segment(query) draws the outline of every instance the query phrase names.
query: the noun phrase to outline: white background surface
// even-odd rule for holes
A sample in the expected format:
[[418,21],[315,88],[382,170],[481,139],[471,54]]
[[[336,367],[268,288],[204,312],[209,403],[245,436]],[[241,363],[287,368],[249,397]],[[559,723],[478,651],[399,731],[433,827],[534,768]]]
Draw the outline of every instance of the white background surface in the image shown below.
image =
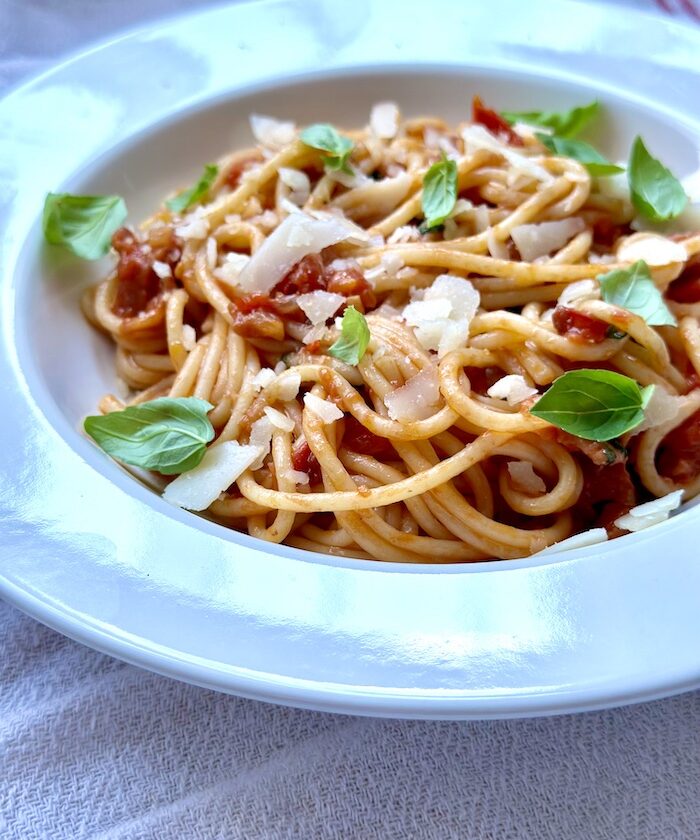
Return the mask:
[[[483,838],[632,839],[700,838],[700,693],[620,710],[545,720],[481,723],[394,722],[334,716],[273,707],[170,682],[88,650],[35,623],[9,607],[0,604],[0,838],[43,838],[292,838]],[[59,56],[118,29],[194,5],[174,0],[0,0],[0,86],[4,87],[49,64]]]

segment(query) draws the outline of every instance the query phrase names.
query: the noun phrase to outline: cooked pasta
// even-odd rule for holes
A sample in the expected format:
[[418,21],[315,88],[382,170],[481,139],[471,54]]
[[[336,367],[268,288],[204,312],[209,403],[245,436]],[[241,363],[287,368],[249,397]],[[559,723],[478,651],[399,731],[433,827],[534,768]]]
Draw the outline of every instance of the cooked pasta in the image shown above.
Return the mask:
[[[217,475],[209,462],[190,471],[191,481],[219,481],[205,515],[263,540],[336,555],[415,564],[521,558],[590,528],[603,527],[613,537],[635,529],[629,512],[642,503],[681,490],[685,500],[700,492],[700,235],[633,231],[634,207],[615,176],[596,176],[581,161],[554,151],[537,128],[506,121],[476,100],[472,119],[454,127],[435,117],[403,118],[390,102],[374,107],[368,128],[348,131],[321,126],[300,135],[293,125],[259,117],[252,122],[258,145],[226,155],[198,186],[165,204],[137,230],[121,227],[111,240],[118,260],[108,277],[85,294],[84,313],[116,346],[115,367],[123,392],[106,395],[98,408],[105,415],[162,398],[205,400],[214,434],[206,452],[236,441],[248,460],[230,475]],[[535,408],[552,384],[573,371],[615,371],[645,394],[637,422],[614,437],[574,434]],[[669,317],[661,323],[603,292],[603,278],[641,263]],[[174,503],[201,508],[171,492]]]

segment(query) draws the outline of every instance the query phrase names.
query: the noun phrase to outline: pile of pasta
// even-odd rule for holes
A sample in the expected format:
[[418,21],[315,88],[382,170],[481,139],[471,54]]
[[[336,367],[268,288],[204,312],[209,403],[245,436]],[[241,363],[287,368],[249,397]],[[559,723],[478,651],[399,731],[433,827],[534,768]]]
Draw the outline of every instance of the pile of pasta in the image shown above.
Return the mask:
[[[213,434],[203,463],[176,479],[160,478],[167,499],[263,540],[330,554],[387,561],[435,563],[521,558],[593,528],[613,537],[635,529],[634,510],[656,498],[689,499],[700,490],[700,236],[633,230],[634,208],[620,176],[595,177],[584,163],[549,148],[531,125],[504,120],[477,101],[472,119],[454,127],[435,117],[404,119],[392,102],[374,106],[367,127],[356,131],[317,125],[309,136],[288,122],[252,117],[256,146],[229,154],[207,170],[197,188],[175,195],[137,230],[123,227],[114,234],[115,269],[84,297],[86,317],[114,341],[120,390],[103,398],[99,410],[106,415],[163,398],[205,400]],[[640,422],[614,439],[597,440],[571,433],[535,412],[542,395],[565,374],[583,369],[616,372],[653,391]],[[653,326],[631,308],[606,301],[598,278],[642,261],[674,322]],[[237,454],[232,473],[217,451]]]

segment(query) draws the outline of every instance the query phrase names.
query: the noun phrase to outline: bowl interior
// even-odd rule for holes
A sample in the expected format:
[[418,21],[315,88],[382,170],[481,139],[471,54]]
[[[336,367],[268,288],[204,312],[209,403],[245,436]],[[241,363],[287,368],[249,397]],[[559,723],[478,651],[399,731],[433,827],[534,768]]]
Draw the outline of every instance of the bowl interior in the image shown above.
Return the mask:
[[[634,136],[641,133],[647,145],[681,177],[697,167],[697,135],[691,125],[611,89],[591,89],[572,81],[504,71],[410,68],[297,78],[277,86],[252,89],[184,113],[120,144],[80,171],[60,187],[66,192],[123,195],[129,209],[129,222],[137,224],[157,207],[165,194],[195,181],[204,165],[231,150],[253,144],[248,118],[254,112],[295,120],[299,125],[324,120],[349,128],[366,124],[372,103],[384,100],[396,101],[405,115],[432,114],[456,123],[469,115],[471,95],[478,93],[486,103],[500,110],[564,109],[599,98],[605,109],[590,138],[613,160],[625,159]],[[83,289],[100,278],[109,268],[109,257],[89,265],[42,243],[38,224],[27,241],[18,266],[16,335],[19,358],[33,395],[47,417],[69,444],[85,457],[92,447],[79,433],[82,417],[94,412],[100,396],[115,389],[114,346],[85,322],[78,303]],[[97,464],[106,471],[119,469],[101,459]],[[196,527],[200,519],[191,515],[191,524]]]

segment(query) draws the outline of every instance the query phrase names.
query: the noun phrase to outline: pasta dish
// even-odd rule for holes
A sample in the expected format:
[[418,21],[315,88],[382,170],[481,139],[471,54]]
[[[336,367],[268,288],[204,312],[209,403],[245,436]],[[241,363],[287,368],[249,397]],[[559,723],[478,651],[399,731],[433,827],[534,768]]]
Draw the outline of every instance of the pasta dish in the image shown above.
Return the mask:
[[123,201],[114,196],[48,196],[44,220],[47,238],[92,259],[112,247],[115,262],[106,279],[87,291],[82,304],[88,320],[115,343],[118,389],[104,397],[84,428],[104,450],[120,461],[150,471],[168,501],[264,540],[330,554],[387,561],[435,563],[520,558],[574,537],[573,545],[619,536],[657,523],[700,490],[700,234],[680,181],[636,138],[626,163],[611,162],[580,136],[600,107],[595,103],[565,112],[497,113],[475,97],[472,112],[456,127],[436,117],[404,118],[392,102],[374,106],[367,126],[353,131],[321,122],[300,130],[293,123],[253,115],[254,145],[206,165],[200,180],[170,197],[138,228],[125,226]]

